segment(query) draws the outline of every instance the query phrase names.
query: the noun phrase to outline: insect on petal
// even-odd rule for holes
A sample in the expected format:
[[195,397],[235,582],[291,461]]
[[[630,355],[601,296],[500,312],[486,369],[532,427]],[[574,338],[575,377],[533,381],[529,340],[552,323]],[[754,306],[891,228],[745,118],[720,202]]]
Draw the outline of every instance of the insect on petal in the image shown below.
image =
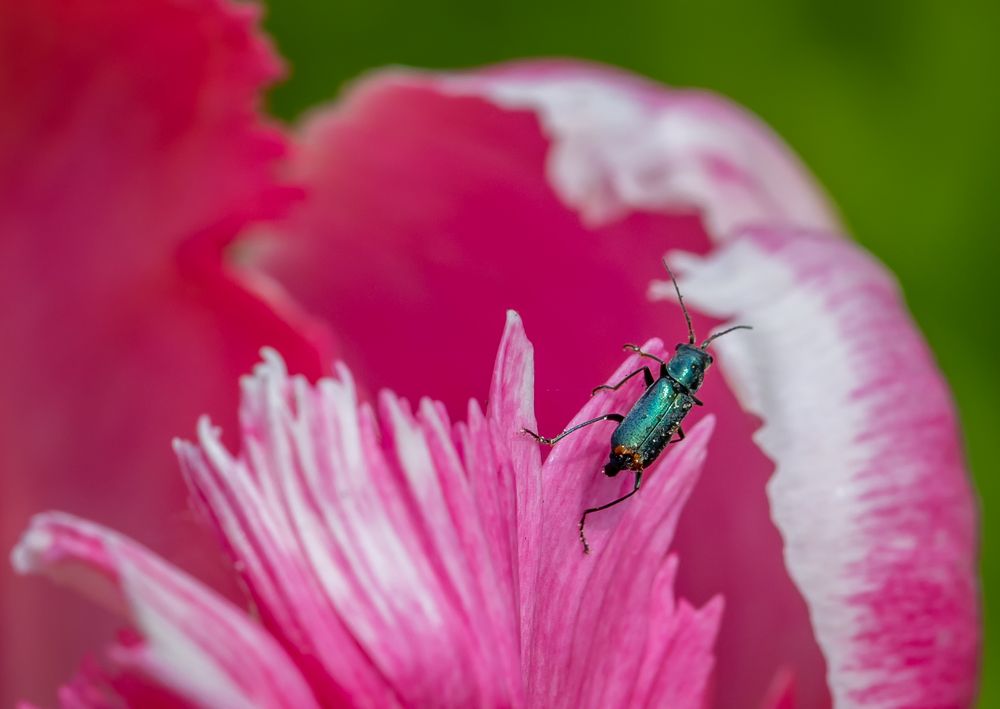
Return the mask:
[[786,565],[809,605],[818,641],[827,659],[832,694],[837,704],[885,704],[915,706],[966,706],[974,697],[978,647],[975,506],[965,469],[952,399],[927,347],[906,311],[895,281],[879,264],[850,243],[811,233],[752,229],[707,259],[677,258],[688,300],[711,314],[754,323],[754,337],[720,339],[717,346],[723,371],[743,405],[765,421],[754,439],[777,466],[768,488],[772,515],[785,540]]

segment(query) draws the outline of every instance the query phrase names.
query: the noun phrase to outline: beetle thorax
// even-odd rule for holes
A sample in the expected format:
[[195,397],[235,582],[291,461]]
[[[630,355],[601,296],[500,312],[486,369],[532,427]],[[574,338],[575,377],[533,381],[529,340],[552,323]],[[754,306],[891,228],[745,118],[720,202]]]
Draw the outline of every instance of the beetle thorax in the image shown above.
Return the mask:
[[714,359],[707,352],[695,346],[687,344],[679,344],[676,349],[674,355],[667,364],[667,372],[675,380],[686,387],[692,392],[697,391],[702,384],[705,372]]

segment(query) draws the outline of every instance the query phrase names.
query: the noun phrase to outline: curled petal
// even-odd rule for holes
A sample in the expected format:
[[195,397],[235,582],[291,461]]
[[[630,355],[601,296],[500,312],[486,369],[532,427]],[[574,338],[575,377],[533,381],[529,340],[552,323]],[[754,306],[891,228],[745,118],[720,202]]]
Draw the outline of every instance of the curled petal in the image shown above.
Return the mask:
[[[111,659],[120,666],[148,678],[190,702],[203,707],[316,707],[314,697],[291,661],[268,634],[227,601],[130,540],[97,525],[60,513],[38,514],[12,554],[13,567],[21,573],[41,572],[70,584],[124,614],[142,636],[138,642],[115,645]],[[65,689],[61,698],[86,702],[98,690],[91,684],[83,681]]]
[[806,600],[818,641],[827,661],[831,691],[837,705],[964,706],[973,701],[978,640],[974,505],[961,452],[953,406],[944,382],[902,304],[895,282],[879,265],[852,245],[814,233],[753,229],[706,259],[678,258],[689,302],[711,314],[753,324],[753,335],[719,339],[717,346],[727,379],[745,407],[766,422],[754,438],[777,466],[768,490],[773,518],[784,538],[787,568]]
[[807,170],[767,126],[737,105],[706,91],[669,89],[610,68],[567,62],[525,62],[499,66],[482,72],[435,76],[426,82],[446,92],[482,97],[506,109],[536,113],[551,144],[547,165],[548,179],[561,198],[593,226],[612,221],[637,211],[681,211],[694,208],[702,212],[711,235],[726,240],[737,227],[758,223],[832,229],[839,224],[830,206]]

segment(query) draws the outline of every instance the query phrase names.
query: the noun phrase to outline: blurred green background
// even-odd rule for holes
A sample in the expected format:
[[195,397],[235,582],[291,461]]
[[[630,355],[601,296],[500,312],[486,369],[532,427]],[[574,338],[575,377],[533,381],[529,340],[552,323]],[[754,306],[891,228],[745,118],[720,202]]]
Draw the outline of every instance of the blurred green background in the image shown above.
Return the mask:
[[991,508],[1000,502],[1000,480],[994,475],[1000,431],[1000,379],[994,354],[1000,341],[992,273],[1000,261],[1000,133],[1000,5],[932,0],[714,2],[643,0],[595,3],[577,1],[480,3],[451,0],[412,3],[399,0],[347,0],[335,4],[318,0],[270,0],[266,24],[291,66],[291,77],[270,94],[272,112],[290,120],[312,105],[334,97],[343,83],[371,68],[393,63],[436,68],[464,67],[519,57],[568,56],[605,61],[674,85],[708,87],[752,108],[790,143],[828,188],[857,239],[893,269],[956,394],[983,511],[983,581],[987,629],[980,707],[1000,707],[1000,557],[990,553],[1000,539],[1000,518]]

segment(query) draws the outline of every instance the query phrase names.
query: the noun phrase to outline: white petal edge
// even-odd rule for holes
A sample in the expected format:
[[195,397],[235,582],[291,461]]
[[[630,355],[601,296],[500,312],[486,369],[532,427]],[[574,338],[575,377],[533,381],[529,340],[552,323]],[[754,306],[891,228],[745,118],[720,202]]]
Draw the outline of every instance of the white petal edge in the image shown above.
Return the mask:
[[[597,226],[620,218],[632,211],[670,212],[700,210],[711,238],[724,241],[739,227],[763,223],[840,231],[839,221],[825,195],[798,159],[766,125],[744,109],[707,91],[672,89],[608,68],[577,63],[526,63],[466,73],[431,75],[431,85],[446,94],[481,97],[502,108],[535,112],[551,145],[547,166],[548,180],[565,204],[579,213],[586,224]],[[398,79],[420,81],[421,74],[397,72]]]
[[278,644],[244,613],[200,583],[127,538],[95,524],[64,513],[50,512],[36,515],[10,556],[12,565],[17,573],[42,573],[69,584],[125,615],[140,633],[144,642],[134,649],[112,648],[112,660],[142,673],[196,705],[206,707],[316,707],[310,690]]
[[[686,301],[707,313],[754,326],[752,334],[720,339],[715,345],[721,370],[744,407],[764,420],[754,439],[777,466],[768,488],[772,516],[784,539],[787,568],[808,603],[817,639],[827,659],[829,683],[836,706],[964,705],[974,692],[978,638],[975,559],[975,513],[948,391],[924,344],[905,311],[892,277],[855,245],[823,235],[761,231],[748,233],[706,258],[676,253],[670,260],[680,273]],[[671,285],[654,284],[653,297],[673,298]]]

